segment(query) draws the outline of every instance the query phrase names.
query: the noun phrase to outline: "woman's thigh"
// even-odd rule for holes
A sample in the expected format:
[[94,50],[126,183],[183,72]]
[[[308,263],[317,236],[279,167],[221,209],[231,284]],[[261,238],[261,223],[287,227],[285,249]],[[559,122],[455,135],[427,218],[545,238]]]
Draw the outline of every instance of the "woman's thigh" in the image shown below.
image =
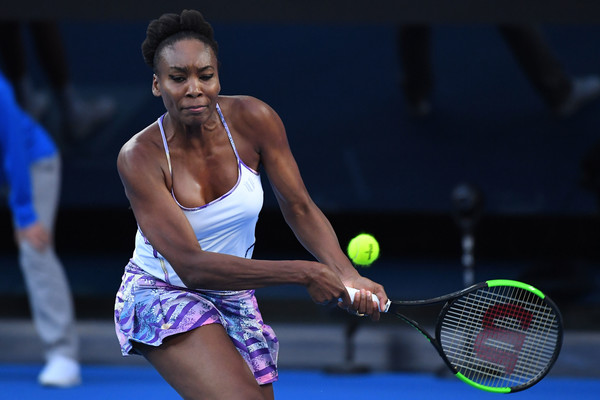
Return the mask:
[[136,343],[134,347],[150,362],[169,384],[185,399],[224,399],[231,400],[238,399],[249,400],[254,399],[258,400],[273,399],[272,385],[259,386],[248,366],[241,356],[220,324],[210,324],[195,329],[191,331],[166,338],[159,347],[148,346]]

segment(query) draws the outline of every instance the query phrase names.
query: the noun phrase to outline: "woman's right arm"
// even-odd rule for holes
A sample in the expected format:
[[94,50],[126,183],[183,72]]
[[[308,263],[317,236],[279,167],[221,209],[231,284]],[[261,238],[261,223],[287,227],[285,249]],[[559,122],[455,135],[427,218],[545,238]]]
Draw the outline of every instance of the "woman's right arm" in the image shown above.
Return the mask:
[[119,154],[117,162],[118,171],[137,222],[145,237],[158,252],[166,258],[183,281],[188,287],[220,290],[241,290],[283,284],[297,284],[306,286],[313,300],[318,303],[327,303],[342,297],[348,305],[349,298],[339,278],[324,264],[302,260],[276,261],[254,260],[217,253],[203,251],[188,220],[173,199],[167,184],[169,177],[166,159],[162,163],[160,158],[165,158],[161,143],[148,140],[141,133],[137,135],[124,145]]

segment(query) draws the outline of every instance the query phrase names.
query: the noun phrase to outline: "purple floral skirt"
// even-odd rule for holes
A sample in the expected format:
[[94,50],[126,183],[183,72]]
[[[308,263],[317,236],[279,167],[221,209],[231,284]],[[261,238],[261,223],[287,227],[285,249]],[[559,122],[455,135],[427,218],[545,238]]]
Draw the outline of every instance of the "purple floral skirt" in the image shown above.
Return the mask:
[[126,267],[115,303],[115,317],[116,331],[123,355],[137,354],[131,341],[159,347],[165,337],[189,331],[204,325],[219,323],[224,327],[234,344],[253,372],[256,380],[260,385],[275,382],[278,378],[277,365],[278,341],[271,327],[263,323],[253,291],[217,292],[192,290],[171,285],[152,276],[130,262]]

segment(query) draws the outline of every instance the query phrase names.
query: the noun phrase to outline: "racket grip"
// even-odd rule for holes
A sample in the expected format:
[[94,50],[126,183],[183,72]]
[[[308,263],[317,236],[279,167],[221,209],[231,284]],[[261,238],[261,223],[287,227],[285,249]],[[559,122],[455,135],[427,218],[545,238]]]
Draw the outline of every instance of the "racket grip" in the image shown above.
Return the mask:
[[[379,298],[374,294],[372,294],[372,298],[377,304],[380,311],[381,312],[388,312],[389,308],[392,302],[388,299],[387,303],[386,303],[383,308],[380,303]],[[349,287],[345,287],[348,292],[352,303],[354,300],[355,294],[360,291],[359,290],[354,288]]]

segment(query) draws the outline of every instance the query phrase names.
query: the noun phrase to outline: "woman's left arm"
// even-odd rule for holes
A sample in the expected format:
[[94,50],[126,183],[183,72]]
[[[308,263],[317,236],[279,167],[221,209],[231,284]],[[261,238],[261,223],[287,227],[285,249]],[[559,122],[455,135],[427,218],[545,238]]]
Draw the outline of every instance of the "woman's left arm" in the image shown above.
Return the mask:
[[290,149],[284,125],[275,111],[267,105],[253,98],[249,108],[253,121],[257,121],[257,126],[253,126],[253,139],[256,144],[256,148],[260,155],[260,160],[268,177],[281,210],[286,222],[290,227],[301,244],[319,261],[329,266],[338,273],[343,283],[347,286],[369,291],[377,295],[383,302],[387,301],[387,296],[382,285],[360,276],[341,248],[336,234],[329,221],[311,198],[305,186],[296,162]]

